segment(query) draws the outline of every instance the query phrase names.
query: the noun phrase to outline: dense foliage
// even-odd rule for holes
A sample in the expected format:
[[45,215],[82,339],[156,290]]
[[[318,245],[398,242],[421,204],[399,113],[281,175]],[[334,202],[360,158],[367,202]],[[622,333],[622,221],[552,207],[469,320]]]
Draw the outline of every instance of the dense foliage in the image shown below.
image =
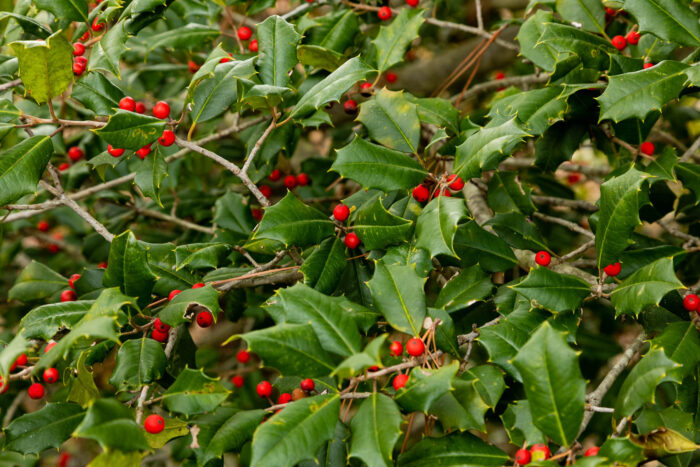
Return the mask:
[[321,465],[479,466],[526,465],[634,466],[656,460],[666,466],[697,466],[700,357],[700,124],[699,6],[687,0],[418,1],[154,0],[2,0],[0,59],[0,286],[2,322],[0,361],[3,465]]

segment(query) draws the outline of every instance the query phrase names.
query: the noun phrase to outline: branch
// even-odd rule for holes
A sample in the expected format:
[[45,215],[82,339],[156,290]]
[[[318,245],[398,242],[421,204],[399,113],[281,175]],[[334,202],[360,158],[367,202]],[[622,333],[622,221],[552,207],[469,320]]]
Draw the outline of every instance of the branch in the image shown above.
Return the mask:
[[575,200],[553,197],[549,196],[531,195],[533,202],[540,204],[556,206],[563,206],[575,209],[592,212],[596,212],[599,208],[593,204],[583,200]]
[[700,148],[700,137],[698,137],[692,144],[684,153],[681,157],[680,160],[682,162],[686,162],[695,156],[698,151]]
[[[549,80],[549,76],[545,74],[540,75],[536,74],[510,77],[500,80],[492,80],[475,85],[466,91],[462,97],[462,102],[484,93],[495,91],[503,87],[514,86],[521,86],[531,84],[545,83]],[[459,95],[455,95],[451,99],[454,103],[459,97]]]
[[282,15],[281,17],[286,20],[300,15],[307,11],[315,8],[319,6],[327,4],[329,2],[326,0],[316,0],[311,3],[303,3],[299,6],[292,10]]
[[21,79],[17,79],[0,85],[0,92],[4,91],[13,87],[15,87],[21,84],[22,83]]
[[[480,335],[478,329],[467,334],[459,335],[457,337],[457,341],[459,346],[472,342]],[[488,327],[495,325],[500,321],[501,317],[500,316],[478,327],[481,328]]]
[[214,235],[216,231],[212,228],[199,225],[155,210],[135,207],[134,209],[137,213],[179,225],[187,229],[195,230],[207,234]]
[[[147,396],[148,395],[149,385],[144,385],[140,393],[137,404],[136,415],[136,423],[140,425],[143,415],[144,407]],[[169,359],[172,353],[177,336],[177,327],[172,327],[168,333],[168,338],[164,352],[167,361]]]
[[[354,393],[346,393],[339,396],[341,400],[350,399],[361,399],[368,398],[375,393],[369,392],[356,392]],[[273,405],[265,409],[265,411],[272,412],[276,411],[285,407],[292,402],[287,402],[289,403],[277,404]]]
[[243,174],[247,174],[250,166],[254,158],[261,148],[264,142],[270,134],[277,126],[276,119],[276,115],[273,109],[273,118],[270,124],[256,142],[244,164],[241,170]]
[[534,212],[533,216],[543,221],[560,225],[568,229],[578,233],[594,240],[595,235],[591,232],[583,228],[579,225],[573,222],[560,218],[551,216],[538,212]]

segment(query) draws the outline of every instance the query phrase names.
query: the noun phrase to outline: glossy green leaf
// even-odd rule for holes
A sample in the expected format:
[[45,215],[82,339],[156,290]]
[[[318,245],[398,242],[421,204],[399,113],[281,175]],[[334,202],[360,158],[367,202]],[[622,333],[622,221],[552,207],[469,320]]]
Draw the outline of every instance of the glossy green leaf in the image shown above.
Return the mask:
[[468,215],[464,199],[439,196],[433,199],[422,211],[416,222],[416,247],[425,249],[433,256],[444,255],[457,257],[453,244],[457,228],[457,224]]
[[416,97],[411,94],[404,91],[404,95],[406,99],[415,104],[419,119],[423,123],[429,123],[444,128],[454,134],[459,133],[460,119],[459,111],[455,108],[449,100],[440,98],[420,98]]
[[74,402],[80,404],[83,408],[87,408],[93,401],[100,398],[101,394],[95,383],[92,372],[87,368],[86,363],[88,352],[83,351],[79,356],[75,366],[77,373],[75,377],[70,378],[69,383],[69,391],[66,400],[70,402]]
[[122,21],[110,28],[100,40],[93,45],[88,64],[88,70],[93,71],[100,70],[108,72],[121,79],[120,68],[120,62],[122,57],[127,50],[126,42],[129,36]]
[[276,240],[287,245],[297,245],[301,246],[318,243],[325,238],[333,235],[334,228],[333,223],[328,217],[316,209],[306,205],[290,191],[285,197],[274,205],[265,209],[264,216],[253,238],[259,238]]
[[425,437],[411,448],[399,457],[398,462],[399,467],[427,467],[436,465],[450,467],[474,467],[501,466],[508,463],[509,459],[507,454],[470,433],[454,433],[440,438]]
[[346,57],[338,52],[315,45],[299,45],[296,50],[298,61],[304,65],[322,69],[331,72],[335,70],[339,67],[346,61]]
[[436,370],[430,370],[416,367],[411,370],[408,381],[405,386],[397,391],[394,400],[405,410],[411,412],[427,412],[435,401],[452,390],[452,381],[456,374],[459,365],[456,360],[451,363]]
[[479,394],[475,386],[474,378],[467,374],[464,374],[453,379],[452,383],[454,390],[444,395],[434,402],[430,408],[430,413],[438,417],[441,423],[445,428],[456,429],[463,431],[470,429],[485,431],[484,416],[489,407]]
[[534,425],[558,444],[568,446],[576,439],[583,418],[586,393],[586,384],[581,373],[576,353],[567,343],[564,335],[545,321],[519,351],[513,363],[522,376],[524,389],[529,402]]
[[630,314],[636,316],[647,306],[658,304],[665,294],[683,287],[683,285],[676,276],[672,258],[661,258],[639,269],[623,281],[611,294],[611,301],[616,310],[616,316],[623,314]]
[[33,453],[39,453],[49,448],[59,448],[64,442],[70,438],[72,432],[81,421],[85,414],[79,405],[70,403],[59,402],[47,404],[39,410],[25,414],[12,421],[5,430],[5,446],[6,450],[18,451],[24,454]]
[[[339,53],[343,53],[351,44],[358,31],[359,25],[358,16],[352,11],[342,9],[322,16],[317,16],[313,18],[311,23],[309,24],[310,28],[305,31],[301,31],[308,37],[309,43]],[[301,21],[297,24],[297,28],[301,27]]]
[[605,35],[605,11],[601,2],[594,0],[556,0],[556,10],[566,21],[580,23],[585,30]]
[[583,299],[591,295],[591,287],[586,281],[573,275],[558,273],[545,267],[537,267],[532,269],[525,279],[512,288],[530,300],[535,302],[551,311],[558,312],[578,309]]
[[284,465],[293,465],[303,460],[313,458],[320,447],[333,436],[340,409],[340,398],[335,393],[310,397],[293,402],[266,422],[260,425],[253,435],[251,466]]
[[292,25],[279,16],[273,15],[257,26],[257,31],[260,52],[258,58],[258,64],[261,78],[264,83],[276,86],[286,86],[289,82],[288,72],[297,64],[296,47],[301,37]]
[[345,252],[345,247],[343,241],[338,237],[324,239],[320,244],[303,263],[299,270],[304,276],[304,283],[323,293],[331,293],[336,287],[346,266],[347,262]]
[[412,229],[412,222],[389,213],[384,207],[380,197],[365,202],[358,210],[353,225],[353,231],[357,234],[365,248],[369,250],[380,249],[392,244],[397,244],[408,240]]
[[149,197],[155,201],[158,205],[162,207],[162,203],[160,198],[160,194],[162,182],[167,175],[168,166],[165,160],[165,156],[159,144],[146,158],[143,165],[144,169],[137,172],[134,181],[141,190],[145,196]]
[[161,136],[165,127],[165,121],[161,120],[157,118],[124,110],[117,110],[109,119],[105,126],[93,131],[113,147],[135,150],[137,150],[154,141]]
[[663,349],[667,357],[673,361],[682,365],[682,367],[676,369],[675,373],[682,379],[692,373],[697,365],[700,361],[700,336],[692,322],[675,322],[667,325],[660,334],[651,341],[651,348],[654,349],[658,348]]
[[502,98],[493,103],[489,116],[491,120],[488,126],[491,127],[502,124],[514,118],[521,124],[523,128],[533,135],[539,135],[556,122],[563,119],[567,107],[566,96],[562,95],[563,87],[551,85],[546,88],[523,92]]
[[118,106],[120,99],[124,97],[124,92],[101,73],[91,72],[86,74],[83,78],[77,81],[72,90],[71,97],[80,102],[95,113],[97,115],[111,115]]
[[540,25],[541,34],[537,41],[535,49],[541,49],[543,53],[554,53],[558,54],[553,63],[559,62],[564,57],[573,55],[580,59],[585,68],[600,69],[607,69],[609,62],[609,55],[617,52],[610,42],[604,38],[579,29],[573,26],[552,22],[545,22]]
[[393,448],[401,433],[400,427],[403,422],[400,411],[394,401],[389,397],[383,394],[375,392],[361,404],[357,412],[352,419],[351,428],[353,435],[349,457],[359,459],[371,466],[386,466],[393,465],[392,458]]
[[0,353],[0,369],[3,381],[8,381],[8,375],[12,366],[20,355],[25,353],[31,348],[31,341],[27,340],[21,335],[15,335],[4,347]]
[[127,231],[113,238],[109,253],[108,266],[103,277],[103,283],[105,287],[118,287],[127,295],[139,298],[138,304],[143,305],[150,303],[150,294],[155,283],[156,277],[149,267],[147,256],[149,247],[137,240],[131,231]]
[[234,60],[217,65],[211,77],[205,78],[196,86],[192,95],[192,108],[191,112],[192,126],[211,120],[225,112],[241,97],[238,92],[237,79],[249,79],[256,74],[253,59],[243,61]]
[[93,459],[88,466],[93,467],[112,467],[116,465],[140,465],[145,454],[138,451],[133,451],[125,452],[117,450],[112,450],[108,451],[104,451]]
[[79,300],[81,301],[64,302],[48,304],[35,308],[25,315],[20,322],[19,329],[19,333],[28,339],[35,338],[40,338],[46,340],[50,339],[61,329],[70,329],[83,317],[93,304],[92,300]]
[[550,44],[538,44],[539,39],[544,29],[544,25],[552,21],[553,17],[552,12],[540,9],[530,16],[521,26],[517,36],[517,39],[520,44],[520,53],[539,67],[547,71],[553,71],[557,62],[559,61],[559,53]]
[[127,341],[121,346],[117,355],[116,366],[110,379],[111,384],[121,389],[130,388],[139,388],[160,378],[164,373],[166,362],[166,357],[161,344],[153,339],[143,337],[139,339],[132,339]]
[[338,150],[336,159],[331,168],[342,176],[356,181],[366,188],[376,188],[384,191],[411,188],[422,182],[427,175],[427,171],[416,161],[403,153],[370,143],[358,137],[353,140],[350,144]]
[[634,467],[644,461],[645,457],[641,448],[630,440],[628,436],[623,438],[610,438],[603,443],[597,457],[601,457],[622,467]]
[[234,451],[240,449],[243,444],[252,438],[253,433],[260,424],[263,419],[265,412],[261,410],[248,410],[237,412],[225,421],[214,433],[206,446],[204,457],[205,461],[208,459],[221,458],[225,452]]
[[384,334],[372,339],[366,346],[362,352],[353,355],[347,358],[337,366],[335,370],[331,373],[331,376],[337,376],[341,378],[348,378],[356,375],[372,366],[382,367],[381,356],[381,351],[388,334]]
[[357,118],[366,128],[372,139],[389,148],[408,153],[417,153],[420,140],[420,123],[417,111],[417,106],[405,97],[403,91],[391,91],[384,88],[376,93],[373,99],[364,102],[360,107],[360,112]]
[[377,68],[380,72],[384,72],[403,59],[407,48],[410,44],[418,35],[418,31],[424,21],[424,10],[416,9],[403,8],[393,21],[389,24],[381,27],[378,36],[372,41],[375,51],[375,61]]
[[536,209],[529,196],[529,192],[525,190],[516,178],[517,174],[514,172],[495,171],[489,183],[488,188],[487,198],[489,206],[496,212],[519,212],[526,215],[531,215]]
[[467,223],[459,226],[455,235],[453,244],[456,254],[467,264],[474,264],[476,261],[485,271],[492,272],[503,271],[513,267],[518,264],[517,259],[506,242],[497,236],[479,226],[476,221],[471,221]]
[[56,18],[67,19],[73,21],[84,22],[88,22],[88,7],[87,0],[36,0],[34,2],[39,9],[43,9],[51,12]]
[[113,449],[125,451],[148,450],[149,446],[144,435],[145,431],[133,419],[133,412],[117,400],[104,398],[97,400],[89,407],[82,421],[75,429],[73,436],[91,439],[96,441],[105,449]]
[[190,415],[212,411],[218,407],[227,397],[229,392],[220,382],[218,378],[211,378],[204,374],[202,370],[197,370],[186,368],[180,373],[175,381],[162,396],[164,405],[169,411],[181,413],[185,415]]
[[467,307],[489,296],[493,288],[491,281],[490,276],[483,272],[481,268],[476,266],[466,269],[464,269],[447,283],[439,293],[435,306],[442,308],[451,313]]
[[244,199],[240,194],[233,192],[228,192],[215,202],[214,217],[213,221],[217,226],[225,229],[237,238],[246,239],[250,234],[256,223],[248,206],[245,204]]
[[687,3],[680,0],[626,0],[623,7],[638,20],[641,32],[647,32],[665,40],[695,47],[700,46],[700,26],[696,20],[696,15]]
[[173,28],[152,36],[147,43],[151,51],[159,47],[165,47],[169,49],[187,49],[191,50],[200,47],[205,43],[213,40],[221,34],[219,28],[196,23],[190,23],[178,28]]
[[501,416],[504,427],[512,444],[521,445],[525,443],[529,445],[546,442],[546,437],[533,425],[529,402],[528,400],[519,400],[509,406]]
[[675,165],[675,173],[678,178],[683,184],[684,187],[690,189],[694,193],[697,200],[700,201],[700,168],[697,164],[691,163],[680,162]]
[[30,17],[19,14],[7,12],[0,12],[0,18],[3,20],[7,18],[12,18],[17,22],[26,34],[44,39],[45,39],[51,35],[52,31],[41,23]]
[[177,246],[174,251],[177,271],[187,267],[191,269],[207,269],[216,268],[219,264],[232,250],[231,245],[224,243],[197,243]]
[[0,206],[16,201],[24,195],[36,192],[37,185],[53,153],[53,146],[51,140],[48,136],[37,136],[29,138],[10,148],[0,154]]
[[194,310],[198,311],[203,309],[209,311],[213,316],[215,321],[217,315],[221,309],[219,303],[219,292],[210,285],[194,289],[185,290],[178,294],[159,312],[158,317],[165,323],[171,326],[175,326],[190,321],[184,316]]
[[49,297],[61,290],[68,288],[68,279],[41,263],[32,260],[21,272],[12,288],[9,291],[7,298],[28,302],[39,300]]

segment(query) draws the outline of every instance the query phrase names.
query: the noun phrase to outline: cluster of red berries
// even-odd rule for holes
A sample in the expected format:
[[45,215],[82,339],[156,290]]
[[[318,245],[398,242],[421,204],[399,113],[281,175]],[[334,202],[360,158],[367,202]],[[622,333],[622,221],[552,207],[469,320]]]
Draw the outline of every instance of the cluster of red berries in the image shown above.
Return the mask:
[[[405,348],[407,354],[413,357],[420,357],[425,351],[425,346],[422,340],[418,338],[411,338],[406,344]],[[409,374],[399,374],[394,377],[392,384],[393,388],[397,391],[406,385],[409,379]],[[404,347],[402,343],[398,341],[393,341],[390,345],[390,354],[393,356],[399,356],[403,354]]]
[[687,294],[683,300],[683,304],[684,308],[688,311],[695,311],[700,315],[700,297],[695,294]]
[[[551,452],[548,446],[544,444],[535,444],[530,449],[522,448],[517,451],[515,455],[515,460],[518,465],[523,466],[528,464],[533,461],[543,461],[549,459],[551,456]],[[583,455],[587,457],[598,456],[600,448],[595,446],[588,448]]]
[[[251,355],[247,350],[240,350],[236,355],[237,361],[242,364],[246,364],[250,361]],[[234,375],[230,381],[235,387],[240,388],[244,385],[244,380],[243,376],[239,375]]]
[[[463,180],[455,174],[452,174],[447,177],[446,182],[447,188],[441,189],[439,188],[434,190],[433,197],[444,196],[451,197],[452,195],[450,190],[457,192],[463,189],[465,184]],[[422,184],[415,187],[412,192],[412,195],[415,200],[421,203],[426,202],[431,197],[429,188],[423,184]]]
[[[281,393],[278,398],[277,403],[280,404],[284,404],[304,398],[315,389],[315,384],[314,380],[310,378],[305,378],[300,383],[300,387],[293,390],[292,393]],[[273,389],[271,383],[268,381],[262,381],[256,385],[256,393],[262,398],[270,398]]]
[[[305,173],[302,172],[296,175],[290,174],[284,176],[283,183],[285,187],[291,190],[298,186],[308,186],[311,182],[310,177]],[[271,182],[276,182],[282,179],[282,172],[278,169],[274,169],[268,177]],[[268,186],[264,185],[259,188],[260,190],[265,196],[269,198],[272,189]]]
[[73,52],[74,60],[72,68],[73,72],[76,76],[82,75],[86,69],[87,64],[88,60],[84,55],[86,48],[82,43],[73,43]]
[[[238,29],[237,34],[238,38],[242,41],[248,41],[252,36],[252,31],[248,26],[243,26]],[[249,51],[254,52],[258,52],[259,48],[257,39],[253,39],[248,46]]]
[[[120,109],[141,114],[145,113],[146,109],[142,102],[136,102],[131,96],[126,96],[119,101],[119,107]],[[154,106],[152,110],[154,117],[161,119],[167,119],[170,114],[170,107],[168,103],[164,101],[159,101]],[[166,147],[170,146],[174,143],[176,138],[174,132],[166,129],[158,140],[159,144]],[[143,160],[151,153],[151,143],[136,151],[137,156]],[[120,148],[115,148],[110,144],[107,149],[109,154],[116,158],[124,155],[124,149]]]
[[[28,389],[28,394],[31,399],[38,400],[43,398],[45,394],[45,388],[41,383],[35,382],[30,385]],[[45,370],[42,375],[43,379],[46,384],[53,384],[59,381],[59,373],[57,369],[52,367]],[[28,359],[27,355],[23,353],[14,361],[9,370],[11,373],[19,367],[25,368],[28,363]],[[2,377],[0,377],[0,394],[8,391],[9,385],[4,384]],[[45,353],[49,351],[55,344],[55,341],[52,341],[46,346]]]
[[[333,216],[338,222],[344,222],[349,218],[350,210],[345,204],[339,204],[334,207],[333,212]],[[347,248],[351,249],[355,249],[359,246],[361,242],[357,234],[353,232],[348,232],[344,239],[344,242]]]

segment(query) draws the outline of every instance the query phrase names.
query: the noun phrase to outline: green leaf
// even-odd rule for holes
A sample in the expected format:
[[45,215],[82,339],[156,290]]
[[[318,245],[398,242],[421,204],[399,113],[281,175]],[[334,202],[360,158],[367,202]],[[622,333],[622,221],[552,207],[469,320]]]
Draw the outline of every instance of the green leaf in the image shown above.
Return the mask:
[[632,167],[623,174],[610,179],[601,185],[599,220],[596,229],[595,241],[596,245],[598,268],[603,268],[620,260],[619,256],[632,242],[631,237],[635,228],[639,223],[640,194],[642,183],[651,176]]
[[656,110],[660,111],[667,102],[677,98],[683,89],[687,78],[685,72],[687,65],[676,61],[666,60],[648,69],[610,76],[608,85],[602,95],[597,98],[600,105],[600,121],[611,118],[615,123],[630,118],[638,118],[643,120],[649,113]]
[[37,135],[23,141],[0,154],[0,206],[17,201],[21,197],[27,194],[36,192],[36,187],[53,152],[53,146],[50,137]]
[[299,118],[307,116],[327,103],[333,101],[338,101],[344,93],[359,81],[366,79],[367,76],[374,71],[369,67],[360,61],[359,57],[354,57],[346,62],[336,70],[311,88],[301,97],[292,111],[289,118]]
[[0,353],[0,370],[2,373],[2,381],[8,381],[8,376],[11,367],[19,356],[29,350],[31,346],[31,342],[23,337],[22,335],[15,335],[4,347]]
[[385,148],[368,142],[357,136],[351,143],[337,151],[337,157],[331,168],[342,176],[356,181],[366,188],[376,188],[386,192],[398,189],[405,189],[414,187],[423,181],[427,175],[427,171],[415,160],[400,152]]
[[216,225],[225,229],[239,239],[247,239],[256,224],[249,208],[245,203],[243,196],[237,193],[229,192],[215,201],[214,218],[213,220]]
[[89,354],[87,351],[83,351],[78,358],[76,365],[77,375],[70,379],[69,389],[67,401],[71,402],[75,402],[86,408],[95,400],[100,398],[101,394],[94,381],[93,375],[87,368],[85,363]]
[[459,221],[468,215],[464,199],[439,196],[433,199],[422,211],[416,222],[416,247],[425,249],[434,257],[442,255],[457,257],[453,244]]
[[369,342],[362,352],[353,355],[347,358],[337,366],[335,370],[331,373],[331,376],[337,376],[344,379],[356,375],[372,366],[383,366],[381,360],[381,351],[384,343],[389,335],[383,334]]
[[94,131],[99,136],[114,147],[134,150],[138,150],[147,144],[151,143],[161,136],[165,127],[165,121],[157,118],[124,110],[117,110],[109,119],[105,126]]
[[514,172],[508,172],[496,171],[489,182],[487,196],[489,206],[496,212],[519,212],[526,215],[531,215],[536,209],[529,196],[529,192],[524,189],[516,178],[517,174]]
[[640,32],[653,34],[662,39],[688,46],[696,47],[700,45],[700,26],[696,20],[696,14],[685,2],[678,0],[625,0],[624,9],[636,18],[640,26]]
[[217,315],[221,310],[219,303],[219,293],[211,284],[204,287],[185,290],[175,296],[158,314],[162,322],[171,326],[175,326],[190,321],[184,316],[194,309],[205,309],[211,313],[215,320]]
[[72,62],[72,53],[73,49],[71,45],[59,31],[49,37],[46,41],[39,40],[35,41],[19,41],[11,43],[10,47],[19,60],[19,74],[26,91],[30,93],[33,99],[40,104],[60,95],[66,90],[73,81]]
[[31,261],[23,270],[18,277],[15,283],[8,293],[8,299],[28,302],[44,299],[68,287],[68,279],[39,262]]
[[557,273],[545,267],[537,267],[532,269],[525,279],[512,288],[530,300],[536,302],[547,309],[556,312],[578,309],[583,299],[591,295],[591,287],[586,281],[573,275]]
[[124,294],[139,298],[138,302],[142,307],[150,302],[150,297],[156,278],[149,266],[147,257],[149,247],[137,240],[131,231],[127,231],[113,238],[109,253],[108,266],[103,276],[103,286],[108,287],[119,287]]
[[575,22],[581,24],[583,29],[596,33],[605,34],[605,11],[602,3],[596,0],[556,0],[556,8],[562,18],[569,22]]
[[240,449],[246,441],[252,438],[253,433],[262,421],[265,414],[264,410],[248,410],[235,413],[222,424],[215,432],[206,446],[204,454],[204,464],[208,459],[221,458],[225,452],[236,451]]
[[315,333],[308,325],[292,324],[285,323],[259,330],[250,332],[240,336],[248,345],[248,349],[258,355],[266,366],[276,368],[282,375],[291,375],[307,377],[318,377],[328,375],[335,367],[328,354],[323,350]]
[[542,53],[558,54],[554,62],[559,62],[562,58],[572,55],[580,59],[585,68],[604,70],[609,67],[609,54],[619,53],[610,42],[602,37],[595,35],[572,26],[551,22],[545,22],[540,25],[541,34],[534,49],[542,49]]
[[320,244],[302,264],[299,271],[304,275],[304,283],[309,286],[323,293],[331,293],[335,289],[347,264],[344,242],[338,237],[324,239]]
[[120,62],[123,55],[127,51],[126,42],[129,36],[125,28],[125,22],[119,22],[110,28],[100,40],[93,45],[88,62],[88,70],[92,71],[101,70],[111,73],[121,80],[120,69]]
[[675,174],[682,183],[684,187],[691,190],[695,194],[696,200],[700,201],[700,166],[694,163],[679,162],[674,166]]
[[648,305],[658,305],[663,296],[672,291],[683,287],[682,283],[677,279],[673,265],[673,258],[661,258],[639,269],[623,281],[611,294],[611,301],[616,310],[616,316],[623,314],[630,314],[636,316]]
[[217,27],[211,27],[196,23],[189,23],[182,27],[170,29],[150,37],[148,43],[149,49],[153,50],[159,47],[164,47],[177,50],[182,49],[189,49],[187,50],[199,49],[205,43],[218,37],[221,32]]
[[35,0],[34,3],[40,9],[49,11],[58,19],[64,19],[81,22],[88,22],[88,9],[87,0]]
[[668,324],[658,336],[651,340],[651,349],[663,349],[667,357],[673,361],[683,366],[674,371],[680,380],[692,373],[697,365],[700,361],[700,336],[693,323],[685,322],[677,322]]
[[117,354],[116,366],[110,379],[110,383],[122,390],[129,388],[137,389],[158,379],[165,373],[166,357],[161,344],[153,339],[142,337],[143,338],[129,340],[122,345]]
[[375,264],[375,271],[373,277],[367,284],[372,294],[375,305],[392,327],[399,331],[407,333],[419,337],[426,314],[426,310],[424,286],[426,278],[418,276],[414,265],[387,265],[380,259]]
[[545,321],[519,351],[513,363],[522,376],[524,389],[529,402],[534,425],[558,444],[568,446],[576,439],[583,418],[586,393],[586,384],[581,373],[576,352],[569,347],[564,334],[554,329],[549,323]]
[[487,222],[499,236],[514,248],[523,249],[529,249],[534,251],[543,250],[549,251],[548,247],[545,243],[536,225],[530,221],[523,215],[518,212],[496,214],[493,218]]
[[353,225],[353,230],[359,237],[365,247],[369,250],[384,248],[389,245],[401,243],[407,241],[412,229],[412,222],[389,213],[384,207],[379,196],[364,203],[357,212]]
[[500,162],[507,157],[510,153],[528,134],[525,130],[520,127],[513,118],[497,126],[481,128],[470,136],[457,148],[453,172],[465,180],[471,178],[479,177],[482,171],[495,169]]
[[491,281],[490,276],[483,272],[479,266],[464,269],[447,283],[439,293],[435,306],[443,309],[451,313],[466,308],[476,302],[482,300],[490,295],[493,288]]
[[406,98],[402,91],[390,91],[384,88],[375,94],[374,98],[366,101],[360,106],[360,112],[357,118],[367,129],[372,139],[389,148],[408,153],[417,153],[420,137],[420,122],[418,118],[417,106]]
[[125,451],[148,450],[149,446],[144,435],[144,430],[133,419],[133,414],[131,410],[115,399],[105,399],[97,399],[89,408],[82,421],[75,429],[73,436],[96,440],[104,449],[113,449]]
[[274,15],[269,17],[263,22],[258,24],[257,31],[260,52],[257,60],[261,78],[264,83],[276,86],[286,86],[290,80],[288,73],[297,63],[296,48],[301,37],[292,25],[279,16]]
[[528,18],[521,26],[517,36],[517,39],[520,44],[520,53],[525,57],[533,62],[537,66],[547,71],[553,71],[557,62],[559,61],[559,53],[550,44],[538,44],[539,39],[544,29],[544,24],[552,22],[554,13],[540,9]]
[[81,79],[76,82],[70,96],[80,102],[95,113],[97,115],[111,115],[118,106],[120,99],[124,97],[124,92],[101,73],[93,72],[89,72]]
[[479,438],[469,433],[455,433],[439,438],[425,437],[411,448],[399,457],[398,462],[399,467],[429,467],[434,466],[457,467],[474,467],[501,466],[507,464],[509,460],[508,455],[496,447],[488,444]]
[[33,18],[19,14],[8,12],[0,12],[0,19],[12,18],[17,22],[25,33],[29,35],[38,37],[42,39],[45,39],[52,34],[51,30]]
[[[86,313],[94,302],[90,300],[81,300],[78,301],[55,303],[45,305],[35,308],[25,315],[20,322],[18,333],[29,339],[36,338],[47,340],[51,339],[60,329],[71,329]],[[62,284],[61,289],[65,287]]]
[[397,16],[390,24],[381,27],[378,35],[372,42],[376,52],[375,60],[377,68],[380,72],[384,72],[396,64],[402,61],[407,48],[414,39],[418,36],[418,32],[424,21],[424,10],[420,9],[415,9],[403,8]]
[[219,378],[211,378],[204,374],[202,370],[197,370],[185,368],[178,376],[174,382],[163,395],[163,403],[169,411],[190,415],[212,411],[218,407],[228,396],[230,392],[220,383]]
[[109,451],[104,451],[90,461],[89,467],[112,467],[118,465],[141,465],[145,453],[137,451],[124,452],[116,450],[111,450]]
[[[351,10],[340,10],[321,16],[316,16],[309,23],[310,28],[305,31],[298,30],[306,35],[310,44],[313,44],[341,54],[353,43],[359,28],[358,16]],[[301,28],[301,23],[305,18],[297,23],[297,28]]]
[[529,445],[546,442],[546,437],[533,425],[530,407],[528,400],[519,400],[509,406],[501,416],[504,427],[512,444],[521,445],[525,443]]
[[476,221],[471,221],[467,223],[459,226],[455,235],[453,244],[455,252],[461,258],[465,266],[477,262],[485,271],[492,272],[503,271],[513,267],[518,264],[517,259],[506,242],[497,236],[480,227]]
[[281,241],[285,246],[294,245],[304,246],[318,243],[325,238],[334,234],[334,224],[326,215],[314,208],[306,205],[290,191],[285,197],[274,205],[265,209],[264,216],[253,238],[260,238]]
[[[346,57],[338,52],[315,45],[299,45],[296,50],[298,61],[303,65],[322,69],[331,72],[335,70],[339,67],[346,61]],[[322,113],[327,115],[325,112]]]
[[365,464],[372,466],[387,466],[394,465],[392,461],[392,454],[393,448],[401,433],[400,427],[403,422],[400,411],[393,400],[389,397],[383,394],[375,392],[361,404],[357,412],[352,419],[351,428],[353,436],[349,457],[361,459]]
[[485,431],[484,416],[489,407],[480,395],[475,386],[476,381],[474,376],[466,373],[453,379],[452,384],[455,387],[453,391],[444,395],[433,404],[430,409],[431,414],[437,416],[441,423],[446,428],[454,428],[464,431],[468,429],[473,429]]
[[291,403],[264,423],[259,426],[253,435],[251,461],[251,466],[284,465],[294,465],[303,460],[313,458],[320,447],[327,441],[333,438],[334,432],[340,409],[340,397],[336,394],[327,394],[302,399]]
[[160,193],[162,181],[168,174],[168,166],[165,160],[165,156],[159,144],[147,157],[143,165],[144,169],[137,172],[134,181],[141,190],[145,196],[152,198],[159,206],[163,207],[160,197]]
[[180,270],[186,267],[193,269],[205,269],[216,268],[219,264],[231,251],[231,245],[227,243],[215,243],[197,243],[177,246],[174,251],[176,260],[176,270]]
[[25,414],[12,421],[5,430],[5,449],[25,453],[39,453],[49,448],[59,448],[61,444],[70,438],[73,431],[83,418],[85,414],[79,405],[70,403],[56,402],[58,403],[48,403],[39,410]]
[[597,457],[606,459],[615,465],[616,464],[621,467],[635,467],[646,459],[641,448],[630,440],[628,436],[624,438],[609,438],[602,445]]
[[152,449],[162,449],[168,441],[175,438],[188,435],[190,432],[188,428],[188,424],[185,422],[175,418],[165,418],[165,425],[163,429],[160,433],[154,434],[146,433],[146,438],[149,445]]
[[576,121],[567,121],[557,123],[548,129],[535,143],[535,165],[547,171],[553,171],[562,163],[571,159],[574,153],[579,147],[582,139],[587,133],[588,127],[580,122]]
[[441,98],[418,98],[409,93],[404,92],[404,97],[411,102],[415,104],[419,118],[422,123],[426,123],[433,124],[439,127],[444,128],[455,134],[459,133],[460,121],[460,113],[452,104],[449,100]]
[[654,396],[658,385],[665,381],[681,382],[676,376],[675,369],[681,366],[669,359],[662,348],[654,348],[644,355],[633,368],[625,379],[619,391],[615,405],[615,418],[632,416],[645,403],[654,401]]
[[522,92],[499,99],[492,104],[489,114],[491,120],[488,126],[491,127],[502,124],[514,118],[532,135],[539,135],[556,122],[563,119],[567,106],[566,97],[562,93],[563,87],[551,85],[545,88]]
[[452,381],[456,374],[459,364],[457,360],[436,370],[431,370],[415,367],[410,373],[409,379],[405,386],[397,391],[394,399],[401,407],[410,412],[428,412],[433,403],[444,395],[452,390]]

